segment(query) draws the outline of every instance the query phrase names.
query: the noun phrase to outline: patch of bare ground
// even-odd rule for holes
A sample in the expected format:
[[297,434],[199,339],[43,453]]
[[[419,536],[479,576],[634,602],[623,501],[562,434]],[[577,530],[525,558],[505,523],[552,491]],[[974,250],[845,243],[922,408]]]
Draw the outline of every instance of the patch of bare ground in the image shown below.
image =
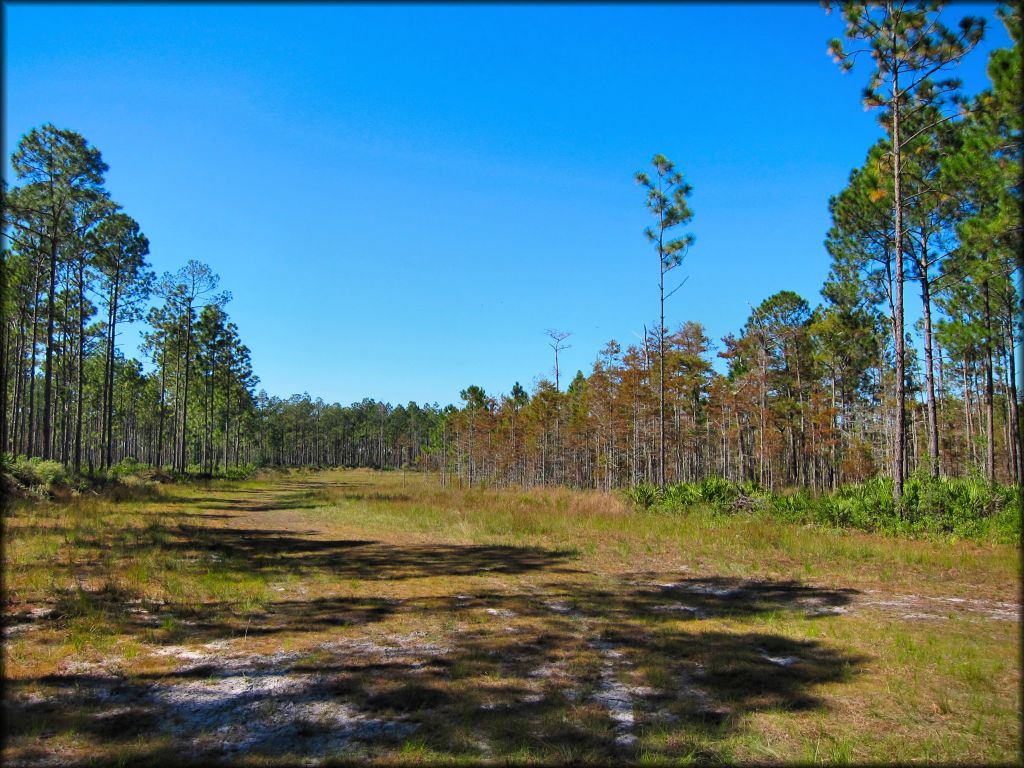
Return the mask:
[[705,618],[712,614],[727,615],[742,605],[746,611],[753,603],[766,610],[784,605],[803,612],[808,617],[850,614],[867,609],[873,609],[908,620],[933,619],[946,619],[953,615],[975,621],[989,620],[1020,622],[1021,605],[1000,600],[951,596],[890,593],[875,589],[823,589],[803,583],[717,577],[689,578],[676,581],[648,580],[652,577],[648,574],[646,579],[632,575],[631,584],[655,589],[666,597],[689,598],[688,603],[668,602],[652,606],[653,610]]
[[855,602],[859,605],[875,607],[889,612],[898,614],[905,619],[948,619],[952,614],[976,621],[987,619],[999,621],[1020,622],[1021,605],[1004,601],[947,596],[902,594],[890,594],[875,590],[865,590],[865,594]]
[[[109,671],[107,665],[72,662],[65,665],[62,674],[40,682],[53,684],[56,695],[15,692],[11,703],[25,715],[53,713],[56,727],[73,706],[81,710],[75,720],[94,733],[116,740],[146,731],[161,735],[196,762],[242,755],[301,758],[302,763],[315,763],[370,742],[397,742],[415,732],[420,725],[401,714],[382,718],[362,709],[360,697],[347,696],[338,669],[373,669],[376,664],[402,664],[413,670],[440,662],[449,650],[410,636],[393,636],[383,643],[368,639],[327,641],[305,650],[262,654],[233,653],[230,640],[217,641],[199,646],[162,646],[153,654],[185,662],[167,673],[124,677]],[[59,753],[42,750],[11,758],[10,765],[37,765],[63,761]]]

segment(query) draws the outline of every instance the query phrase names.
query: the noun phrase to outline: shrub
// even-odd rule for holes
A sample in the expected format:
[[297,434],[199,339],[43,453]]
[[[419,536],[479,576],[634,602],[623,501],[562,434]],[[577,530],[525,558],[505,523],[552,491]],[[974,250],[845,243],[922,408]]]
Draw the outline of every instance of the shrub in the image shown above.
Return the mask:
[[228,467],[224,470],[223,475],[226,479],[233,480],[244,480],[249,478],[257,471],[257,467],[252,464],[247,464],[235,467]]
[[672,511],[682,511],[697,504],[707,505],[720,512],[729,512],[761,506],[768,496],[756,484],[748,482],[740,485],[718,477],[710,477],[697,482],[685,482],[667,486],[658,496],[656,500],[659,507]]
[[846,527],[897,535],[923,535],[954,536],[958,538],[993,538],[1003,541],[1016,541],[1021,533],[1020,489],[1012,486],[997,486],[977,478],[933,478],[916,476],[907,480],[899,507],[894,503],[892,479],[876,478],[860,483],[845,485],[826,495],[815,496],[803,489],[789,497],[773,496],[769,507],[774,515],[793,522],[809,522],[837,527]]
[[660,499],[662,495],[660,489],[655,485],[651,483],[641,483],[625,491],[627,498],[635,504],[644,508],[648,509]]
[[148,465],[137,461],[134,457],[126,457],[109,468],[108,472],[111,477],[117,478],[142,472],[148,469]]
[[59,484],[64,484],[67,479],[65,468],[58,462],[50,460],[43,460],[37,457],[28,459],[22,455],[10,462],[10,473],[18,482],[27,487],[42,487],[48,490]]
[[737,485],[719,477],[707,477],[699,483],[699,492],[702,500],[722,510],[731,509],[733,502],[739,497],[739,489]]
[[651,483],[641,483],[625,493],[633,503],[646,509],[653,507],[669,511],[684,511],[696,504],[706,504],[721,513],[763,508],[771,516],[787,522],[874,531],[890,535],[919,536],[950,536],[958,538],[987,539],[1010,543],[1020,541],[1022,527],[1021,488],[1014,486],[993,485],[981,477],[935,479],[920,473],[907,479],[900,505],[896,505],[893,498],[893,482],[890,478],[876,477],[863,482],[846,484],[829,493],[819,494],[803,489],[785,493],[769,493],[752,482],[737,484],[715,476],[696,483],[679,483],[660,490]]
[[691,483],[680,483],[668,486],[664,490],[661,497],[661,502],[664,507],[668,509],[681,509],[699,503],[703,500],[698,485]]

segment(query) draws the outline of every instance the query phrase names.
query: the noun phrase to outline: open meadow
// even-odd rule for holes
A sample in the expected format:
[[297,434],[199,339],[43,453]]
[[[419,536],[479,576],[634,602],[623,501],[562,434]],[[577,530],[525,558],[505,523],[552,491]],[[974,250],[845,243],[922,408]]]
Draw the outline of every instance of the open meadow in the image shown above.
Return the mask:
[[724,516],[698,507],[682,515],[641,511],[613,495],[563,489],[499,490],[443,488],[425,474],[355,470],[281,473],[259,479],[125,488],[119,500],[84,495],[61,503],[19,502],[4,518],[5,765],[223,761],[259,765],[302,761],[410,763],[699,762],[1014,762],[1020,757],[1020,549],[1011,545],[904,539],[784,523],[747,513]]

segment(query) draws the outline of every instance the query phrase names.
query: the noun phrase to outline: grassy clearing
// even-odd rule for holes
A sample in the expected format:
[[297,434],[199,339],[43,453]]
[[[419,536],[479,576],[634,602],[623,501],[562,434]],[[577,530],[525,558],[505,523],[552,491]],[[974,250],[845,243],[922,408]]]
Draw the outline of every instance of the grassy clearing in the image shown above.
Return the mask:
[[344,762],[632,762],[656,764],[698,761],[782,762],[1016,761],[1020,745],[1019,548],[993,542],[914,540],[788,523],[757,515],[722,515],[702,505],[685,514],[641,513],[614,496],[557,489],[527,491],[439,488],[433,479],[411,474],[346,471],[166,486],[117,501],[80,497],[63,504],[20,502],[4,519],[6,736],[4,758],[29,763],[51,759],[106,762],[221,757],[247,763],[293,762],[299,754]]

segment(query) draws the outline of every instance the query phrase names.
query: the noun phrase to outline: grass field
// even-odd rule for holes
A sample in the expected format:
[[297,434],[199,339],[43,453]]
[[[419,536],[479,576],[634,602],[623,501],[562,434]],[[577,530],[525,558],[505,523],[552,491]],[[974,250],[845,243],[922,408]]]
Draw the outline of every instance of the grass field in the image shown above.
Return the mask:
[[302,761],[403,763],[702,762],[1018,762],[1020,751],[1020,552],[1017,546],[901,539],[786,524],[741,514],[725,517],[700,509],[673,515],[637,511],[614,496],[557,489],[499,491],[439,488],[435,479],[413,474],[339,471],[289,474],[259,480],[130,488],[117,500],[81,496],[66,503],[21,503],[4,518],[5,764],[229,761],[257,765]]

